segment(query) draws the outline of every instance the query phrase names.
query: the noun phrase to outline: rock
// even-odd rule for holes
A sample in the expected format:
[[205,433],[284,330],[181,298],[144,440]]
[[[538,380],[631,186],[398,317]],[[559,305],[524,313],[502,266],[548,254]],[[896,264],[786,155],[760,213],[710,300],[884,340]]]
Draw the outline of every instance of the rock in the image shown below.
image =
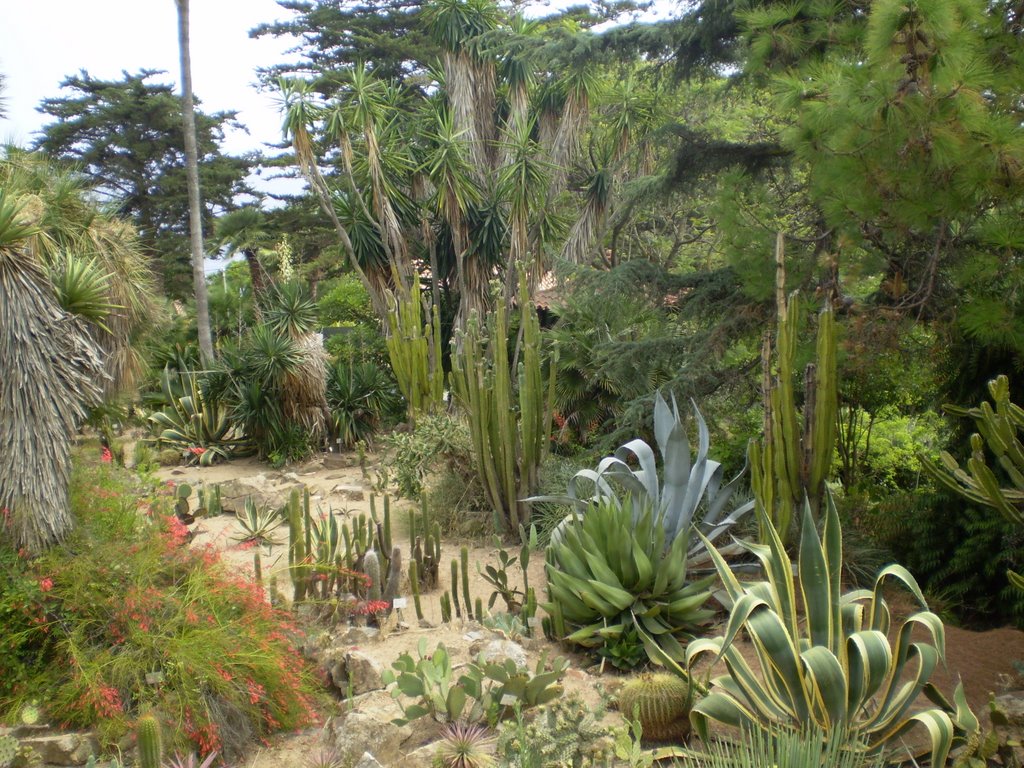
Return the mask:
[[63,766],[84,765],[90,756],[99,752],[99,745],[93,732],[75,732],[54,733],[24,736],[20,738],[20,747],[30,747],[38,753],[43,763]]
[[[336,751],[341,764],[353,765],[365,752],[369,752],[385,765],[397,765],[400,761],[402,753],[402,745],[412,736],[413,730],[407,725],[398,727],[390,719],[399,713],[391,709],[385,710],[353,711],[332,719],[327,726],[330,742]],[[388,705],[394,706],[389,700]]]
[[1006,693],[995,697],[995,703],[997,707],[1006,717],[1009,724],[1017,728],[1024,727],[1024,692],[1019,692]]
[[339,643],[350,647],[355,646],[364,645],[375,642],[379,639],[379,630],[375,627],[365,627],[350,627],[342,634],[338,638]]
[[324,653],[322,665],[335,687],[344,695],[358,695],[372,691],[384,689],[385,685],[382,678],[384,668],[382,664],[361,651],[335,648]]
[[287,502],[292,490],[303,490],[304,484],[299,481],[286,481],[276,484],[272,482],[262,473],[251,477],[231,479],[220,484],[221,501],[224,512],[233,513],[244,509],[246,498],[252,498],[257,507],[268,507],[276,509],[284,506]]
[[484,663],[502,663],[510,658],[519,668],[527,668],[527,654],[522,646],[509,640],[490,640],[492,641],[474,643],[470,648],[471,655],[480,657]]
[[380,762],[369,752],[364,752],[362,756],[355,765],[355,768],[383,768]]
[[347,501],[363,501],[365,497],[364,491],[362,487],[342,484],[338,484],[333,487],[331,491],[331,495],[341,496],[341,498]]
[[402,768],[434,768],[436,755],[440,747],[440,742],[432,742],[409,753],[402,761]]

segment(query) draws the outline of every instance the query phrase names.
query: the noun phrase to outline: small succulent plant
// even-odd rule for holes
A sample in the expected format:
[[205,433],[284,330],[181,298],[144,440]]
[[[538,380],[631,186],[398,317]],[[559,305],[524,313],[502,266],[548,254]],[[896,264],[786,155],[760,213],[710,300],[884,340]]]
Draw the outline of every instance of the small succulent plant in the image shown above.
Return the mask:
[[485,726],[458,721],[446,726],[442,732],[437,755],[443,768],[492,768],[495,764],[494,752],[497,739]]

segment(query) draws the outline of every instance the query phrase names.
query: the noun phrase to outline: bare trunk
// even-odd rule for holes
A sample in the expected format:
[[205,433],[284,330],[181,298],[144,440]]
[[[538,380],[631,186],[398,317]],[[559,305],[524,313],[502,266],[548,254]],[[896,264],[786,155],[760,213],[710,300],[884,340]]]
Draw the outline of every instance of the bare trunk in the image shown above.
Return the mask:
[[205,275],[200,193],[198,174],[198,154],[195,125],[190,62],[189,39],[189,9],[188,0],[176,0],[178,12],[178,30],[182,93],[182,110],[189,205],[189,217],[192,270],[197,312],[197,319],[200,355],[204,366],[210,366],[214,358]]

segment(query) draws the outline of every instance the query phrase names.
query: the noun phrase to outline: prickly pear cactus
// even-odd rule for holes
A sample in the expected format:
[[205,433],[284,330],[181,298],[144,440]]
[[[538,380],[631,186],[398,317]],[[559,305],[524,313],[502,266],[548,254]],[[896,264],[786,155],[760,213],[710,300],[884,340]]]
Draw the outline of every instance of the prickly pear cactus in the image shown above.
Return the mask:
[[626,718],[637,717],[642,727],[643,737],[661,741],[681,738],[689,732],[690,726],[688,718],[690,703],[689,683],[674,675],[663,673],[647,673],[625,683],[618,694],[619,709]]
[[0,736],[0,768],[10,768],[18,754],[19,747],[19,743],[17,739],[10,735]]

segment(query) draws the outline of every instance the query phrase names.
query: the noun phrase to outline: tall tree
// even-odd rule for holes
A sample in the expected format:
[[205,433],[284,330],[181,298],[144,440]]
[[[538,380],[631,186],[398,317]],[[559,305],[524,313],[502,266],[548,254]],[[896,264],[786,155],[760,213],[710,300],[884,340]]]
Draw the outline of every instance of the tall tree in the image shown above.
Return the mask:
[[73,524],[67,497],[71,436],[90,407],[109,389],[131,383],[130,349],[142,329],[153,322],[152,284],[144,267],[132,227],[100,210],[79,177],[51,166],[39,154],[10,149],[0,155],[0,370],[0,493],[0,536],[34,553],[64,539]]
[[181,73],[183,130],[185,143],[186,169],[189,206],[189,220],[193,278],[196,306],[200,355],[204,366],[212,364],[214,357],[204,265],[205,257],[203,245],[202,220],[198,165],[198,154],[190,60],[189,31],[189,0],[176,0],[178,12],[178,37]]
[[[112,80],[93,77],[84,71],[63,80],[61,95],[43,100],[38,110],[55,120],[45,126],[35,146],[54,158],[71,162],[87,177],[99,195],[136,224],[142,244],[151,256],[153,269],[162,277],[164,291],[177,299],[191,295],[187,189],[180,99],[171,86],[157,81],[158,71],[144,70]],[[204,193],[203,220],[205,233],[211,233],[215,216],[235,206],[235,200],[251,193],[244,181],[253,158],[224,155],[218,147],[227,127],[234,124],[234,112],[195,113],[202,189]]]

